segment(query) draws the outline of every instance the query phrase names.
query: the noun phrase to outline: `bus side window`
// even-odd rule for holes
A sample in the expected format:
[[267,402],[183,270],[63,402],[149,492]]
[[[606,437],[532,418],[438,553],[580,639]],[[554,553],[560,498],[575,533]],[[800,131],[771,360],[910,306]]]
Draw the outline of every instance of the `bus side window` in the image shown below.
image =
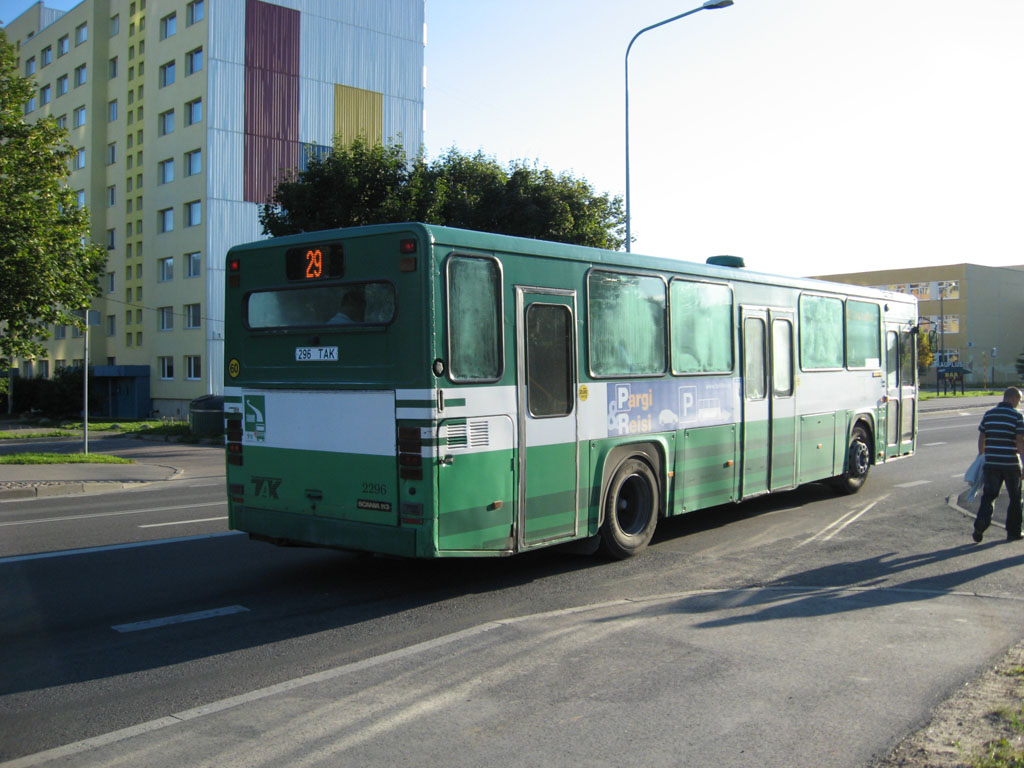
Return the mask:
[[666,371],[666,293],[664,281],[659,277],[593,271],[588,277],[588,351],[591,372],[597,376],[658,375]]
[[672,373],[727,373],[733,370],[732,332],[732,290],[724,285],[673,280],[670,286],[670,295],[672,346]]
[[814,369],[831,369],[842,368],[844,364],[843,303],[840,299],[811,295],[802,295],[799,301],[799,330],[801,367],[805,370]]
[[875,368],[881,365],[880,341],[881,335],[880,306],[876,304],[848,299],[846,312],[847,318],[847,365],[852,368],[857,367]]
[[501,378],[503,371],[502,283],[499,263],[495,259],[478,257],[454,256],[449,259],[447,276],[448,288],[448,322],[449,370],[452,381],[495,381]]

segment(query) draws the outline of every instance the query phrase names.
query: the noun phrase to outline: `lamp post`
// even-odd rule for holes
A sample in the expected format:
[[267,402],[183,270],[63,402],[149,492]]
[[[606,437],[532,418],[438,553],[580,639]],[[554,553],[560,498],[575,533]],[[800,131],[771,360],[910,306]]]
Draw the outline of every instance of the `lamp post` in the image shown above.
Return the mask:
[[631,219],[630,196],[629,149],[629,90],[628,57],[633,44],[640,35],[648,31],[693,14],[703,10],[716,9],[733,5],[733,0],[706,0],[701,6],[686,12],[646,27],[637,32],[630,41],[625,52],[625,203],[626,229],[626,251],[631,252]]

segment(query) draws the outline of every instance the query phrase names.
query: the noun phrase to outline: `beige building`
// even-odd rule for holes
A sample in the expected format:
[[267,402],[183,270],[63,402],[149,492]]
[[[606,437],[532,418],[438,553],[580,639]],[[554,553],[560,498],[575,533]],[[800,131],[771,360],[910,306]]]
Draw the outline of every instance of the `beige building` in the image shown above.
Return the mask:
[[932,373],[921,383],[928,388],[936,384],[934,368],[941,363],[961,363],[971,372],[964,377],[968,386],[1003,386],[1021,382],[1021,376],[1016,372],[1015,363],[1024,351],[1024,267],[990,267],[965,263],[950,265],[887,270],[819,276],[823,279],[857,285],[878,287],[912,294],[918,297],[921,330],[930,334],[935,360]]
[[[17,45],[21,73],[35,79],[36,93],[24,109],[29,121],[52,115],[66,127],[76,152],[69,183],[90,211],[93,239],[109,249],[102,296],[92,305],[100,323],[90,329],[89,364],[109,378],[108,387],[148,387],[145,409],[162,417],[186,417],[190,399],[223,390],[224,254],[232,245],[261,238],[257,204],[266,201],[281,173],[304,166],[310,156],[328,150],[336,133],[364,133],[374,139],[400,137],[413,151],[422,143],[424,0],[267,0],[85,0],[66,13],[35,2],[5,27],[9,41]],[[22,375],[52,376],[61,366],[82,364],[83,339],[69,328],[57,327],[44,358],[16,362]]]

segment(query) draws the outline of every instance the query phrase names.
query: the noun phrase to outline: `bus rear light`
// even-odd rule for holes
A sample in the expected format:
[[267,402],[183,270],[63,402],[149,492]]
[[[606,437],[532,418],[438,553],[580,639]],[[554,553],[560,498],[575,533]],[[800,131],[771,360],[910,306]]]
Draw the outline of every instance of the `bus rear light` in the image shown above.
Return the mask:
[[243,466],[243,457],[239,454],[229,454],[227,457],[227,464],[234,466]]
[[406,273],[415,272],[417,269],[417,261],[416,257],[406,257],[401,259],[400,264],[400,272]]
[[227,265],[228,279],[228,286],[234,288],[240,287],[240,260],[237,258],[228,259]]
[[418,468],[400,467],[400,478],[406,480],[423,480],[423,475],[422,468]]
[[422,467],[422,456],[418,454],[412,454],[404,453],[399,455],[399,462],[401,467]]
[[229,484],[229,493],[240,496],[244,494],[245,490],[244,485],[239,483],[240,484]]
[[417,241],[414,239],[404,239],[400,241],[400,254],[409,254],[416,253],[417,249]]
[[408,525],[421,525],[423,521],[424,506],[422,503],[402,502],[400,506],[400,523]]
[[228,271],[235,273],[240,271],[240,260],[237,258],[233,258],[228,260],[227,267]]
[[227,447],[228,453],[235,454],[242,455],[243,446],[239,443],[229,443]]
[[417,427],[398,427],[398,436],[400,440],[411,440],[422,441],[421,429]]

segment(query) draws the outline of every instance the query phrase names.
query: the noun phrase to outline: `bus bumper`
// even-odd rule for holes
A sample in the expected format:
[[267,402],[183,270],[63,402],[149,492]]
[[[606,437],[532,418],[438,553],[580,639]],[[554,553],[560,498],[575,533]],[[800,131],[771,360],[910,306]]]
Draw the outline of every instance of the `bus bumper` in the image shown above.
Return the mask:
[[230,528],[248,533],[255,538],[283,543],[294,542],[308,545],[338,548],[338,542],[345,542],[344,549],[408,557],[423,557],[425,553],[417,552],[417,530],[413,528],[396,528],[392,526],[379,526],[362,522],[354,522],[265,509],[237,504],[231,504]]

